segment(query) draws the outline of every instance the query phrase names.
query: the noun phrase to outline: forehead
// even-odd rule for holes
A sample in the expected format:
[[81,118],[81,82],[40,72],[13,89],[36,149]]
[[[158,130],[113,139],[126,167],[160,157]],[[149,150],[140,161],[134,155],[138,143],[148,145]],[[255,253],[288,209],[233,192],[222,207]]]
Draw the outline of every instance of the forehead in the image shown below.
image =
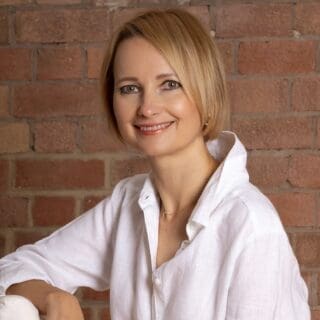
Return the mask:
[[113,68],[115,78],[122,76],[139,76],[150,75],[160,73],[168,73],[173,72],[173,70],[167,61],[163,56],[158,49],[157,49],[148,41],[141,37],[134,37],[125,40],[120,43],[116,51],[114,63]]

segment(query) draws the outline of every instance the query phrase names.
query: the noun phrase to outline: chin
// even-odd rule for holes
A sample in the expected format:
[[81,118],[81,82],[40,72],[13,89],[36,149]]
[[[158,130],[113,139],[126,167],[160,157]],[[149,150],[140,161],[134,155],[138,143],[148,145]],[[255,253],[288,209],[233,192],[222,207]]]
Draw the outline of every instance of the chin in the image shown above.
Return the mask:
[[156,143],[152,145],[144,146],[139,145],[134,146],[134,149],[143,155],[149,158],[159,157],[167,155],[171,153],[172,153],[172,148],[171,148],[167,146],[162,146],[159,144]]

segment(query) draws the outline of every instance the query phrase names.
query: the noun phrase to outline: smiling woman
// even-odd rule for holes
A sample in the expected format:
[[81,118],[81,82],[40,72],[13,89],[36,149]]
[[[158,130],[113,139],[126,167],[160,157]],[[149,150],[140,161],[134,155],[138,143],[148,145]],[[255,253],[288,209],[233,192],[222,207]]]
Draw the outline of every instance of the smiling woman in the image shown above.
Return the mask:
[[[113,36],[105,56],[101,74],[102,84],[102,93],[111,126],[121,139],[116,122],[113,107],[112,97],[115,90],[114,72],[116,52],[119,56],[118,46],[126,40],[137,37],[143,39],[157,51],[155,55],[165,61],[166,66],[163,70],[170,70],[169,74],[173,73],[174,78],[182,83],[185,94],[196,104],[199,111],[202,125],[206,124],[204,135],[205,139],[213,139],[224,127],[229,117],[228,99],[226,92],[226,84],[223,64],[218,49],[208,33],[193,16],[182,10],[167,10],[166,12],[152,11],[145,15],[131,21],[120,27]],[[131,60],[129,64],[125,59],[126,67],[135,65],[140,67],[145,65],[146,61],[139,64],[131,58],[131,52],[125,57]],[[148,62],[154,65],[154,61]],[[140,55],[140,62],[143,57]],[[204,86],[199,86],[200,82]]]
[[113,108],[119,132],[124,141],[150,157],[158,157],[175,153],[179,150],[194,149],[196,141],[202,143],[203,150],[206,150],[203,138],[201,121],[198,109],[194,102],[186,94],[180,80],[160,52],[147,41],[141,37],[134,37],[122,42],[118,47],[114,62],[114,71],[115,87],[113,95]]
[[158,319],[175,320],[309,320],[308,293],[286,234],[275,209],[266,197],[250,183],[246,165],[246,150],[234,133],[222,130],[228,117],[225,78],[219,54],[211,38],[194,17],[184,11],[173,9],[161,11],[149,11],[127,22],[113,36],[106,54],[102,71],[102,92],[111,125],[118,138],[126,145],[144,154],[150,163],[151,172],[124,179],[115,188],[112,195],[71,223],[35,244],[24,247],[0,260],[0,284],[7,293],[27,297],[50,320],[81,320],[83,316],[77,299],[72,295],[79,286],[86,286],[98,290],[110,289],[111,317],[117,320],[137,319],[142,320]]

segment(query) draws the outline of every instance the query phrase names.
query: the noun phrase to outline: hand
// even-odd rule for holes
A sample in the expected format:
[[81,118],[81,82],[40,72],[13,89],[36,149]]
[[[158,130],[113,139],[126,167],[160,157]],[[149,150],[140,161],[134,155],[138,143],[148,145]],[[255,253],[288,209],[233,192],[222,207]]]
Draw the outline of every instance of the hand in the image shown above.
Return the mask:
[[46,315],[45,320],[84,320],[84,318],[79,302],[76,297],[64,291],[58,291],[52,292],[47,295],[46,302]]

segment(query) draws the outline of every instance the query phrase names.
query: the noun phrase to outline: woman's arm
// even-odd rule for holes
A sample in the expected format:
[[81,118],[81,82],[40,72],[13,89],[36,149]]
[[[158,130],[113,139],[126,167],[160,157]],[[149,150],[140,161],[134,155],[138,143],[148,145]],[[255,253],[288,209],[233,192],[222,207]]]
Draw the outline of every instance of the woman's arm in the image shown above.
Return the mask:
[[262,236],[248,244],[239,257],[234,272],[228,295],[227,315],[226,319],[249,320],[281,320],[285,319],[296,320],[310,320],[310,310],[308,304],[308,295],[306,286],[301,277],[297,261],[285,235],[270,234]]
[[102,290],[108,287],[109,281],[110,268],[112,261],[111,235],[112,223],[112,214],[108,198],[88,212],[46,238],[33,245],[27,245],[0,259],[0,294],[17,295],[25,297],[34,304],[41,314],[46,315],[46,320],[83,320],[82,312],[77,298],[72,295],[79,287],[90,287],[96,290]]
[[45,281],[39,280],[31,280],[16,284],[9,287],[6,293],[9,294],[19,295],[24,297],[31,301],[37,308],[40,312],[40,314],[46,315],[46,320],[62,320],[66,319],[71,320],[82,320],[84,319],[80,305],[76,297],[69,293],[46,283]]
[[64,227],[59,229],[55,233],[33,245],[27,245],[20,248],[15,252],[8,255],[0,259],[0,293],[8,288],[13,284],[20,283],[33,279],[40,280],[73,294],[79,287],[90,287],[96,290],[105,290],[109,285],[109,277],[112,260],[111,234],[112,224],[112,216],[110,208],[110,201],[107,199],[91,210]]

